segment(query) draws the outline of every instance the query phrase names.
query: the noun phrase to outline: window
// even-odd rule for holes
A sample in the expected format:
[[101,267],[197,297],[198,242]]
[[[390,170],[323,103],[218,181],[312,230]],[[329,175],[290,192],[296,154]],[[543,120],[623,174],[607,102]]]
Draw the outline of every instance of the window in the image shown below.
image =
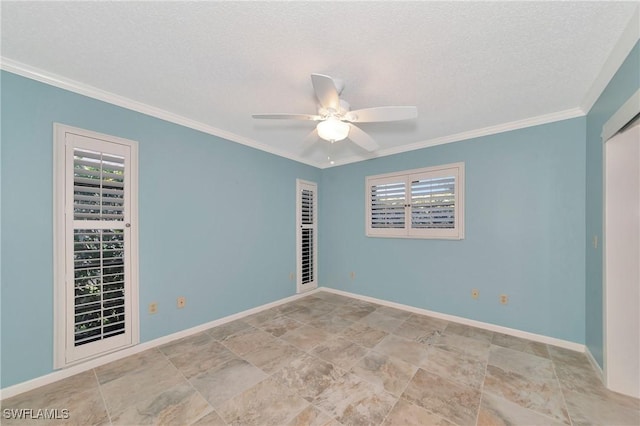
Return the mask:
[[446,165],[366,177],[366,235],[373,237],[454,239],[464,239],[464,163],[456,163]]
[[137,247],[136,228],[137,146],[134,142],[56,124],[55,130],[54,219],[56,225],[54,238],[56,278],[55,301],[55,333],[56,337],[55,366],[62,367],[137,343],[137,286],[136,271]]
[[298,179],[296,183],[297,197],[296,229],[297,263],[297,292],[299,293],[310,290],[317,287],[317,184]]

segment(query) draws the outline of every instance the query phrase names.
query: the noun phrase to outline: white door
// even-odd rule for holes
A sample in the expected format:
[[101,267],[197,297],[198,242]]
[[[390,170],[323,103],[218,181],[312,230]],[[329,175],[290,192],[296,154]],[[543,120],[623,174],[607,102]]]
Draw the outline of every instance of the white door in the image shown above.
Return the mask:
[[317,287],[317,184],[297,179],[296,184],[296,188],[297,194],[296,199],[296,218],[297,274],[297,292],[299,293],[313,289]]
[[137,288],[134,271],[137,246],[135,242],[136,217],[134,195],[136,186],[135,143],[58,125],[56,140],[57,160],[56,169],[56,198],[60,198],[59,227],[56,233],[58,272],[56,294],[56,326],[57,344],[64,347],[56,348],[56,365],[60,367],[137,343]]
[[605,373],[607,386],[614,391],[640,398],[640,202],[640,122],[607,140],[605,146],[605,338]]

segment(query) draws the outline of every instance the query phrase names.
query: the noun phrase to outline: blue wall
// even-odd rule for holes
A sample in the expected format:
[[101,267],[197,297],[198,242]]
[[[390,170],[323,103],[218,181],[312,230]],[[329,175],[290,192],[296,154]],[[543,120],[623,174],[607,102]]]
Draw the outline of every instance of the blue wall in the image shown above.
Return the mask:
[[[319,182],[320,209],[319,234],[321,285],[585,344],[602,364],[602,252],[589,246],[592,235],[602,235],[602,152],[600,133],[602,125],[640,85],[640,49],[637,45],[586,118],[578,118],[328,169],[321,170],[5,72],[0,73],[2,98],[1,161],[0,183],[2,192],[0,219],[2,264],[0,310],[1,388],[52,372],[53,351],[52,212],[52,123],[57,122],[139,141],[140,167],[140,276],[141,338],[143,342],[291,295],[296,287],[287,277],[295,268],[295,178]],[[466,163],[466,238],[460,241],[365,238],[364,211],[365,176],[459,161]],[[174,308],[177,295],[187,296],[187,309]],[[159,314],[145,314],[149,302],[159,302]],[[509,294],[510,302],[504,307],[497,302],[499,293]],[[470,298],[472,287],[481,290],[478,301]]]
[[586,344],[598,363],[603,367],[603,260],[602,243],[595,249],[590,241],[595,235],[602,241],[603,231],[603,145],[601,137],[602,128],[605,123],[640,86],[640,44],[636,44],[622,65],[587,115],[586,164],[586,186],[587,190],[586,205],[586,310]]
[[[576,342],[584,343],[585,302],[584,298],[585,190],[585,117],[578,118],[410,152],[324,170],[320,187],[320,283],[335,288],[418,307]],[[369,238],[365,236],[365,176],[448,163],[465,161],[466,188],[465,207],[465,239],[460,241]],[[509,295],[509,305],[500,305],[498,299],[501,293]],[[472,287],[480,290],[479,300],[473,300],[470,295]],[[351,271],[355,272],[356,280],[348,278]]]
[[[139,141],[140,333],[143,342],[295,294],[295,283],[289,280],[289,273],[295,270],[295,178],[320,182],[320,170],[232,142],[14,75],[3,71],[1,77],[2,106],[1,211],[2,252],[1,347],[1,386],[5,387],[52,372],[53,354],[53,256],[52,229],[53,123],[57,122]],[[146,306],[153,301],[159,302],[159,313],[148,315]],[[181,295],[187,298],[187,308],[176,310],[176,297]]]

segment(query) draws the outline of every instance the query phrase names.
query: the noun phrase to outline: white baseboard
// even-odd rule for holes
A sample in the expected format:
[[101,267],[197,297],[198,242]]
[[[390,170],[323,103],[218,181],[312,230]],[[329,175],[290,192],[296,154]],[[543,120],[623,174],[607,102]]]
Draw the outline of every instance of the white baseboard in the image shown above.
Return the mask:
[[606,386],[604,372],[603,370],[595,359],[588,347],[585,347],[585,353],[592,367],[596,373],[596,374],[602,383]]
[[456,316],[437,312],[376,298],[325,287],[319,287],[320,290],[358,299],[415,313],[484,329],[547,344],[564,348],[580,352],[585,352],[585,345],[569,341],[506,327]]
[[149,341],[78,364],[63,369],[57,370],[45,375],[20,383],[0,389],[0,401],[34,389],[72,376],[77,374],[100,366],[165,344],[178,339],[186,337],[229,322],[287,303],[320,291],[320,289],[313,289],[300,294],[294,295],[231,315],[206,323]]
[[165,336],[124,349],[95,359],[50,373],[0,390],[0,401],[34,389],[117,360],[127,357],[206,330],[298,299],[322,291],[329,292],[382,305],[404,310],[410,312],[454,322],[527,339],[585,353],[602,379],[602,371],[587,348],[582,344],[492,324],[437,312],[344,291],[325,287],[320,287],[315,289],[288,297],[234,314],[203,324]]

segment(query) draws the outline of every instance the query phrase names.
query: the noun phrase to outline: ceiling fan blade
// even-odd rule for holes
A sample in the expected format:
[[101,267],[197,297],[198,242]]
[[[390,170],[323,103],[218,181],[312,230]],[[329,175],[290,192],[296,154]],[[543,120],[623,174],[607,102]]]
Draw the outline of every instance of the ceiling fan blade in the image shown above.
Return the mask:
[[300,153],[302,154],[309,150],[313,144],[317,142],[318,138],[318,136],[317,129],[315,129],[307,135],[303,141],[300,146]]
[[386,106],[382,107],[378,107],[368,108],[351,111],[345,115],[345,119],[352,122],[357,122],[361,123],[366,122],[383,122],[404,120],[416,118],[417,116],[417,108],[414,106]]
[[379,146],[369,135],[354,125],[350,124],[350,128],[348,138],[353,142],[369,152],[377,150]]
[[312,82],[316,96],[322,107],[327,109],[331,108],[337,111],[339,107],[339,95],[335,84],[332,78],[328,76],[319,74],[311,74]]
[[301,120],[305,120],[318,121],[322,119],[322,117],[318,115],[306,114],[300,114],[278,113],[274,113],[270,114],[253,114],[252,117],[258,119],[284,119]]

